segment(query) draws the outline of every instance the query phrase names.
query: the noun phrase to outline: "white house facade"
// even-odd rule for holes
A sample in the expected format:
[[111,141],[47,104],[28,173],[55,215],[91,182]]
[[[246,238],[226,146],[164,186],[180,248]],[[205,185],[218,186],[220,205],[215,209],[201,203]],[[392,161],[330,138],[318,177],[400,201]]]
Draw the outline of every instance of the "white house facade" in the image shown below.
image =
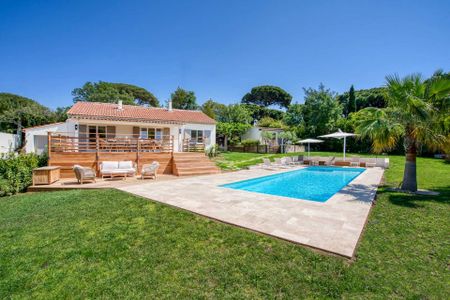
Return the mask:
[[[216,143],[216,122],[200,111],[180,110],[168,108],[154,108],[117,104],[88,102],[77,102],[68,112],[67,122],[44,125],[25,129],[25,151],[29,153],[33,152],[39,154],[47,150],[49,133],[53,136],[61,136],[72,142],[76,141],[73,151],[90,151],[94,146],[99,147],[107,143],[111,148],[103,148],[112,151],[116,149],[112,145],[126,144],[132,140],[144,141],[165,141],[170,139],[172,152],[179,152],[188,151],[190,147],[202,147],[206,148]],[[154,151],[158,151],[158,147],[153,147]]]

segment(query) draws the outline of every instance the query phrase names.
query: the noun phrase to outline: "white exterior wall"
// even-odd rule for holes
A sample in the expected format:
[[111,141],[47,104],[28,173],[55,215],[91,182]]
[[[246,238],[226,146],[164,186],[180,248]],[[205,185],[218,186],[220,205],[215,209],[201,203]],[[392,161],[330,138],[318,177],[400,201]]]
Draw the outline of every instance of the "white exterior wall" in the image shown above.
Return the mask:
[[35,136],[39,136],[43,138],[48,136],[48,132],[61,132],[66,133],[71,136],[75,135],[75,128],[73,122],[68,120],[66,123],[49,124],[33,128],[26,129],[25,134],[25,153],[34,153],[41,154],[44,149],[40,148],[36,150],[35,143]]
[[0,154],[5,153],[7,153],[13,151],[18,147],[18,143],[19,139],[17,135],[16,134],[12,134],[0,132]]
[[[209,144],[204,145],[208,147],[216,144],[216,125],[214,124],[202,124],[188,123],[183,126],[182,127],[181,133],[178,138],[178,144],[180,148],[181,146],[184,135],[184,131],[185,129],[198,130],[210,130],[211,132],[211,136]],[[179,151],[182,151],[181,147],[180,149],[179,147]]]
[[244,140],[246,139],[255,140],[262,142],[262,138],[261,133],[262,132],[259,127],[252,127],[246,131],[242,136],[241,138]]
[[262,129],[262,128],[257,126],[253,126],[244,133],[241,137],[241,139],[246,140],[244,139],[257,140],[262,144],[263,144],[262,132],[269,132],[273,133],[274,137],[274,142],[275,140],[277,144],[282,142],[278,141],[279,132],[280,131],[275,129],[271,130],[266,128]]
[[35,135],[47,136],[47,132],[63,132],[71,136],[78,136],[79,132],[79,125],[93,125],[116,126],[116,134],[125,137],[132,137],[133,131],[133,127],[164,128],[170,128],[170,133],[174,138],[174,152],[182,152],[182,142],[184,135],[184,129],[205,130],[210,130],[211,134],[210,145],[214,145],[216,142],[216,128],[215,124],[202,124],[188,123],[183,125],[179,124],[168,124],[154,123],[134,122],[114,121],[92,120],[88,120],[68,119],[64,124],[51,124],[39,127],[27,129],[25,137],[26,145],[25,149],[27,153],[35,152],[34,137]]

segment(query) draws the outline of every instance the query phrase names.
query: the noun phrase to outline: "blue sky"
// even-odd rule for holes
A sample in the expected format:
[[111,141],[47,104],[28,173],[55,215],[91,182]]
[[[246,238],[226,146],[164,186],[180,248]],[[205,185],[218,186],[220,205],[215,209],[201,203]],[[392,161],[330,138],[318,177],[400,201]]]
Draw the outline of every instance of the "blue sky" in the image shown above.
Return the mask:
[[52,108],[72,104],[71,91],[89,81],[106,81],[130,83],[145,87],[156,95],[162,103],[169,98],[171,92],[178,86],[195,91],[199,104],[210,98],[223,103],[237,103],[253,86],[267,84],[280,86],[293,95],[296,102],[303,102],[303,87],[317,87],[320,82],[338,92],[346,91],[352,83],[358,89],[383,85],[385,75],[395,73],[402,75],[418,71],[427,76],[440,67],[450,72],[450,1],[252,1],[248,0],[198,1],[74,1],[34,1],[0,0],[0,91],[15,93],[32,98]]

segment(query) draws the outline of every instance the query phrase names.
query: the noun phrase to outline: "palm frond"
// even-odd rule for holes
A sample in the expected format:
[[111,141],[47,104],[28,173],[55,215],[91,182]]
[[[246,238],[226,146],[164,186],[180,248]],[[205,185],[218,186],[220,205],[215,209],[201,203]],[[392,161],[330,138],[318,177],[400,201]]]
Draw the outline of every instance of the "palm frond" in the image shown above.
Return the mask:
[[361,110],[357,122],[356,131],[360,136],[362,138],[368,138],[372,140],[372,148],[374,152],[379,153],[394,148],[400,138],[404,132],[403,126],[399,123],[390,115],[390,111],[385,109],[371,108]]

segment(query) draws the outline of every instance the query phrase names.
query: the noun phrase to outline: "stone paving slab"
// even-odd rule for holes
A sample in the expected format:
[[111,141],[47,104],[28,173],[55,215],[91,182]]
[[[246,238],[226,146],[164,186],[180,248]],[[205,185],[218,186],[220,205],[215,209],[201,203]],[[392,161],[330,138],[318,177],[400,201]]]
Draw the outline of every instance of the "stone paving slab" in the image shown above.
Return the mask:
[[280,238],[350,258],[352,257],[365,224],[384,171],[380,168],[371,168],[367,169],[339,192],[323,203],[225,188],[219,185],[298,169],[303,167],[273,171],[256,168],[249,170],[218,174],[185,178],[179,180],[142,183],[116,187],[121,190],[150,199],[197,213],[208,217]]

